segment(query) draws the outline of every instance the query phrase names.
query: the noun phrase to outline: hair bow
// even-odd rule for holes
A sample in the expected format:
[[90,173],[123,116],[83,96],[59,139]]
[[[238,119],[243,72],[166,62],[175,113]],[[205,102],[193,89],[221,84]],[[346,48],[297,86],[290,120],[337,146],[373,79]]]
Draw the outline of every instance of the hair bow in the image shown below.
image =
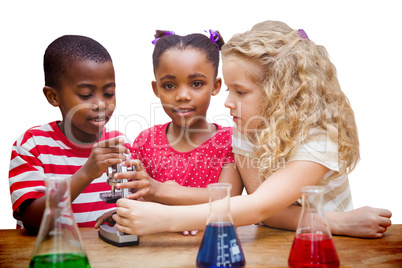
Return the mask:
[[[171,35],[175,35],[175,32],[173,31],[167,31],[165,34],[165,36]],[[153,45],[157,44],[155,43],[161,38],[157,38],[153,40],[152,43]]]
[[[217,40],[218,42],[220,36],[218,32],[216,32],[211,29],[209,31],[210,37],[209,37],[212,42],[215,43],[215,44],[218,48],[219,50],[219,47],[217,43]],[[204,32],[208,33],[208,32],[204,30]]]
[[309,41],[310,41],[310,40],[306,33],[303,29],[299,29],[297,32],[300,38],[305,39]]

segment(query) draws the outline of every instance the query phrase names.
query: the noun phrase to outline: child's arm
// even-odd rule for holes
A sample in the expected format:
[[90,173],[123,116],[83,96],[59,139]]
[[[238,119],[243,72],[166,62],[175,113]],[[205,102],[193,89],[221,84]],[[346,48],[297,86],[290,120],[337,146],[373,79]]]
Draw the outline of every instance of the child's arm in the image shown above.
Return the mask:
[[[391,224],[390,218],[392,214],[388,209],[380,209],[368,207],[364,207],[347,212],[325,212],[326,217],[332,234],[370,238],[380,238],[386,230]],[[301,210],[301,206],[291,205],[290,206],[281,211],[269,218],[263,221],[264,224],[271,227],[290,230],[296,230],[300,216]],[[258,169],[252,166],[252,158],[236,154],[235,159],[238,164],[238,168],[243,180],[245,186],[248,193],[252,193],[258,188],[260,179],[258,181]]]
[[[367,238],[379,238],[383,236],[387,229],[391,224],[391,219],[392,213],[386,209],[374,208],[366,206],[346,212],[342,212],[326,211],[325,213],[332,235],[340,235]],[[292,205],[267,219],[263,221],[264,224],[271,227],[290,230],[296,230],[302,207],[296,205]]]
[[[97,143],[93,147],[90,156],[84,165],[74,174],[72,176],[70,188],[72,201],[95,179],[101,176],[108,166],[120,163],[123,159],[123,153],[128,153],[128,149],[121,144],[125,141],[121,138],[115,138]],[[28,232],[35,233],[38,231],[45,207],[46,197],[43,196],[36,199],[29,199],[22,203],[19,209],[21,215],[21,219]]]
[[[121,173],[116,175],[116,179],[133,179],[133,181],[125,183],[121,183],[116,186],[118,188],[135,188],[137,192],[127,195],[127,198],[132,199],[143,198],[147,201],[151,201],[171,205],[190,205],[194,204],[207,203],[209,199],[209,194],[206,188],[187,187],[174,183],[163,183],[155,180],[149,176],[139,160],[131,160],[124,163],[127,165],[132,165],[136,167],[136,171]],[[226,182],[231,183],[233,188],[231,192],[232,196],[241,194],[242,186],[241,179],[233,162],[223,167],[220,175],[219,182]]]
[[124,146],[125,141],[122,137],[118,137],[99,142],[93,145],[91,153],[88,159],[84,165],[72,176],[71,189],[71,199],[72,201],[95,179],[99,177],[104,173],[108,166],[118,164],[126,160],[125,154],[130,154],[129,149]]
[[220,184],[221,183],[229,183],[232,185],[231,192],[231,196],[241,195],[243,190],[243,183],[240,176],[239,172],[235,163],[229,163],[225,165],[224,165],[221,172],[219,179]]
[[[300,197],[300,191],[301,187],[309,185],[315,185],[329,169],[320,164],[308,161],[293,161],[277,171],[261,184],[261,185],[253,194],[232,197],[230,206],[233,220],[236,226],[248,225],[260,222],[272,216],[287,207]],[[116,227],[119,231],[140,235],[166,231],[179,231],[199,229],[204,229],[209,210],[209,204],[204,204],[193,206],[170,206],[162,205],[150,202],[141,202],[133,200],[121,199],[117,203],[117,214],[113,215],[113,219],[117,222]]]
[[367,206],[350,211],[346,212],[325,212],[327,217],[329,226],[333,234],[340,235],[360,237],[367,238],[379,238],[383,236],[387,229],[387,227],[391,226],[391,219],[392,213],[387,209],[374,208]]

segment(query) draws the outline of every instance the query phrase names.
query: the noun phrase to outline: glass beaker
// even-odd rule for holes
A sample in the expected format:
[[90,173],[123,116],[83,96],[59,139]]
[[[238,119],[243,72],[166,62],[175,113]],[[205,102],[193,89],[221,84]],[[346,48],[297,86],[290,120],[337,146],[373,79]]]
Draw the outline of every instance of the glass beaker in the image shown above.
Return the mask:
[[245,267],[245,260],[242,248],[236,232],[230,212],[230,196],[231,184],[227,183],[214,183],[208,185],[210,210],[206,227],[197,256],[196,264],[198,268],[215,267]]
[[41,223],[35,245],[29,268],[60,267],[66,268],[71,267],[77,268],[80,267],[90,268],[88,259],[83,247],[79,231],[71,208],[70,189],[70,185],[71,177],[49,177],[45,178],[46,188],[46,206]]
[[302,210],[292,247],[290,251],[288,262],[289,267],[324,267],[331,268],[340,266],[338,255],[333,242],[331,233],[322,207],[324,190],[322,186],[306,186],[301,189],[302,195]]

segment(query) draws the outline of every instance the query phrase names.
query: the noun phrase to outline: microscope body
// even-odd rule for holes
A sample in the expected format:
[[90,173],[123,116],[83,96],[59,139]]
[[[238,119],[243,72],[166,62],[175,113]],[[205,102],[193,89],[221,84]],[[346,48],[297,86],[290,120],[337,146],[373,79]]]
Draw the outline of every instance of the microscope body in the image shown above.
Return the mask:
[[114,178],[114,175],[119,173],[123,173],[129,171],[135,171],[135,167],[133,166],[122,166],[121,164],[117,164],[115,165],[109,166],[106,171],[108,178],[107,180],[107,184],[111,186],[111,192],[108,192],[100,193],[100,197],[104,202],[109,203],[116,203],[118,199],[123,198],[129,193],[129,189],[125,188],[121,189],[120,191],[116,191],[115,187],[118,183],[127,182],[127,179],[118,179]]
[[[106,172],[108,177],[107,184],[111,186],[111,192],[100,193],[100,197],[104,202],[109,203],[116,203],[118,199],[123,198],[129,193],[129,189],[125,188],[121,189],[120,191],[116,191],[115,187],[118,183],[127,182],[127,179],[118,179],[114,178],[114,174],[130,171],[135,171],[135,166],[122,166],[121,164],[117,164],[108,167]],[[130,246],[139,244],[139,236],[123,233],[117,230],[114,226],[110,226],[107,224],[102,224],[99,228],[98,233],[99,237],[106,242],[115,246],[120,247]]]

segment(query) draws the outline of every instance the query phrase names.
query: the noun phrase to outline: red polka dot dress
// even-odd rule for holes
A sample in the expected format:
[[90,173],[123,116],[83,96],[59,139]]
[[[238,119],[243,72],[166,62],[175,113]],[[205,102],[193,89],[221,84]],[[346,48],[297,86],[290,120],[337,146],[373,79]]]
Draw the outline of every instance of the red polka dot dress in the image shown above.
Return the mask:
[[133,148],[132,157],[141,160],[149,175],[154,179],[161,182],[169,180],[173,180],[183,186],[194,187],[205,187],[209,184],[218,182],[219,176],[223,166],[230,163],[234,163],[234,157],[232,151],[232,127],[225,127],[215,124],[218,130],[212,137],[196,148],[187,152],[180,152],[175,150],[169,143],[166,136],[166,130],[169,123],[154,126],[140,133],[134,142],[132,148]]

